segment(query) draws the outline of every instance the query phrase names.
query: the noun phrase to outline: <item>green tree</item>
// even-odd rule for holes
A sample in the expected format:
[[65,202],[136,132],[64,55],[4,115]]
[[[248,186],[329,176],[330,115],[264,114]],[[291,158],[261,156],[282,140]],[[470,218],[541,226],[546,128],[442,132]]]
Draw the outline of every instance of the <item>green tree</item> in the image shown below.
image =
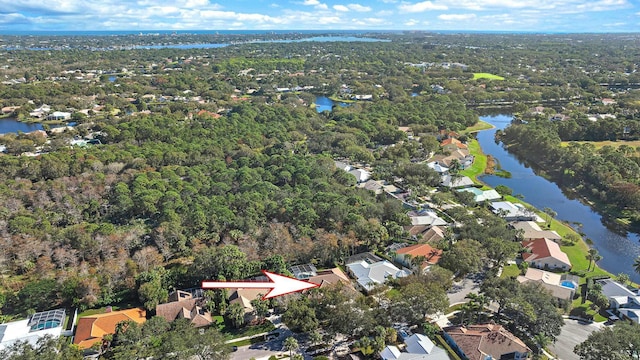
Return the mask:
[[634,323],[623,321],[617,322],[613,327],[605,327],[598,331],[592,332],[586,340],[574,348],[574,352],[583,360],[626,360],[637,359],[640,355],[640,325]]
[[587,270],[589,271],[591,268],[593,263],[595,269],[595,262],[599,261],[602,257],[599,255],[598,251],[594,248],[590,248],[587,255],[585,256],[588,261],[589,259],[589,265]]
[[458,241],[454,244],[452,249],[444,253],[439,263],[439,265],[456,273],[456,277],[462,277],[470,273],[478,272],[484,264],[484,260],[486,257],[486,252],[482,244],[475,240],[467,239]]
[[299,344],[297,340],[293,337],[288,337],[284,342],[284,349],[290,352],[290,358],[294,357],[293,356],[293,352],[298,350],[299,348]]

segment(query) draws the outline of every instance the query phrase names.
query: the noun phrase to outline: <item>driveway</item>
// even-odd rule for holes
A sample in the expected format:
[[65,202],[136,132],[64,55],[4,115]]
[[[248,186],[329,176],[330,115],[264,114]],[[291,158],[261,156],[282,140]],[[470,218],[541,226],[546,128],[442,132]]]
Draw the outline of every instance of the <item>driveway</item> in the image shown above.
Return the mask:
[[602,325],[597,323],[587,324],[580,324],[577,320],[565,319],[565,324],[562,328],[561,333],[557,338],[557,341],[549,347],[550,351],[561,360],[579,360],[579,357],[575,354],[573,352],[574,347],[584,341],[592,332],[600,329]]
[[450,305],[467,302],[470,300],[464,298],[470,293],[478,293],[481,282],[483,278],[477,274],[473,274],[466,277],[462,280],[455,282],[454,283],[451,290],[447,294],[449,301]]

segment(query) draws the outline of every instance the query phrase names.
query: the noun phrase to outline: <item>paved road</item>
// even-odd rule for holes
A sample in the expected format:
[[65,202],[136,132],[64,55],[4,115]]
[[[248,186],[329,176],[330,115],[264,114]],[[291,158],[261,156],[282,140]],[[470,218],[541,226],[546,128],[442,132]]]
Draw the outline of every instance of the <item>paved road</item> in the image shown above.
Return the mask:
[[596,323],[585,325],[579,323],[577,320],[565,319],[565,324],[562,329],[561,333],[558,337],[556,343],[549,347],[552,353],[556,355],[559,360],[579,360],[579,357],[575,354],[573,352],[574,347],[585,340],[594,331],[598,330],[602,325]]

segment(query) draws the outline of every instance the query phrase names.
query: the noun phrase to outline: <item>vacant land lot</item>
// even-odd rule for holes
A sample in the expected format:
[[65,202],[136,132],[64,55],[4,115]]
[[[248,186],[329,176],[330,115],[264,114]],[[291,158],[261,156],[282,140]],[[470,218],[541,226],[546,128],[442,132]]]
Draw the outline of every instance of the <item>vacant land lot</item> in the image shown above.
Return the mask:
[[498,76],[500,75],[496,75],[489,73],[474,73],[473,75],[473,79],[480,79],[499,80],[504,80],[504,77]]

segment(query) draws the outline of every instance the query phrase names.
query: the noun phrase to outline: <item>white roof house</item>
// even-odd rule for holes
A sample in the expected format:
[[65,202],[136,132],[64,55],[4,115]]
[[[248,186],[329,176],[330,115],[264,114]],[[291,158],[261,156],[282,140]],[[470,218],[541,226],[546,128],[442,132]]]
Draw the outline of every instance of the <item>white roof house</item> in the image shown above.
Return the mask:
[[640,323],[640,295],[636,292],[630,290],[625,286],[617,282],[610,279],[606,279],[597,281],[602,285],[602,293],[609,299],[611,308],[615,310],[619,314],[637,323]]
[[551,240],[555,242],[559,242],[563,239],[556,231],[550,230],[542,230],[536,222],[530,221],[521,221],[512,223],[511,224],[512,227],[517,230],[522,230],[523,240],[530,240],[540,238],[545,238]]
[[544,221],[536,215],[535,212],[528,209],[523,205],[518,203],[513,203],[506,201],[500,202],[492,202],[490,206],[492,211],[493,212],[508,221]]
[[371,177],[371,173],[369,171],[362,169],[355,169],[348,171],[348,172],[356,177],[358,183],[365,182]]
[[361,260],[361,261],[350,263],[346,265],[350,273],[355,277],[358,284],[367,291],[369,291],[377,285],[382,284],[389,278],[398,278],[405,277],[411,274],[409,271],[399,269],[387,260],[373,263],[369,263],[365,260]]
[[433,161],[428,163],[427,162],[427,166],[435,171],[440,174],[444,174],[448,173],[449,169],[448,167],[440,165],[438,162]]
[[447,225],[447,222],[438,216],[436,212],[431,210],[423,210],[415,214],[411,214],[413,213],[408,214],[410,218],[412,226],[417,226],[421,225],[426,226],[438,226]]
[[453,188],[454,187],[465,187],[474,185],[474,183],[469,177],[465,176],[453,179],[450,175],[443,175],[441,178],[441,185],[447,187]]
[[384,360],[449,360],[449,357],[444,349],[438,347],[427,337],[421,334],[415,334],[405,339],[406,352],[402,352],[395,346],[391,345],[386,347],[380,354],[381,358]]
[[337,168],[348,172],[349,171],[352,169],[351,165],[348,164],[340,161],[335,161],[334,163],[336,167]]
[[27,341],[34,346],[39,339],[47,335],[55,337],[59,337],[62,333],[65,319],[65,312],[62,308],[33,314],[29,319],[16,321],[0,324],[0,350],[4,350],[13,344],[19,341]]
[[471,192],[474,196],[474,200],[477,202],[491,201],[494,200],[501,199],[502,197],[496,190],[492,189],[484,191],[475,187],[468,187],[466,188],[458,189],[457,192]]

